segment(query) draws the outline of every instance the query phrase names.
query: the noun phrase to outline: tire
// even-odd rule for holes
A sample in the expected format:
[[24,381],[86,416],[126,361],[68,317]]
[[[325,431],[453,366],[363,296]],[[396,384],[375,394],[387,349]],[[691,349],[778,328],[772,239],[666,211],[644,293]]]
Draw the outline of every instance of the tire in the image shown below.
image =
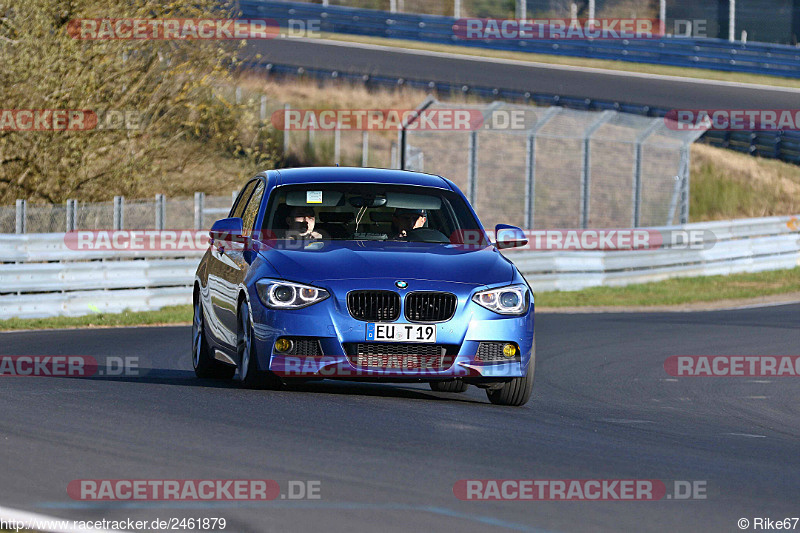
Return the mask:
[[439,381],[429,382],[430,389],[437,392],[462,393],[466,391],[469,387],[469,385],[461,380],[455,380],[451,381]]
[[534,378],[535,366],[535,337],[526,376],[514,378],[510,381],[505,383],[499,388],[486,390],[487,396],[490,402],[495,405],[514,406],[520,406],[524,405],[528,402],[531,395]]
[[241,385],[246,388],[260,388],[263,384],[263,380],[258,368],[258,361],[252,343],[253,331],[248,306],[244,300],[239,304],[238,318],[237,347],[239,376]]
[[201,305],[199,295],[195,298],[192,331],[192,362],[195,374],[199,378],[227,380],[233,378],[236,370],[235,367],[223,363],[214,359],[212,351],[208,343],[205,333],[205,323],[202,304]]
[[277,376],[269,371],[262,371],[258,366],[258,360],[256,351],[253,341],[253,329],[250,319],[250,315],[246,301],[242,301],[239,306],[237,344],[237,350],[239,357],[239,370],[240,384],[245,388],[252,389],[265,388],[280,389],[283,384]]

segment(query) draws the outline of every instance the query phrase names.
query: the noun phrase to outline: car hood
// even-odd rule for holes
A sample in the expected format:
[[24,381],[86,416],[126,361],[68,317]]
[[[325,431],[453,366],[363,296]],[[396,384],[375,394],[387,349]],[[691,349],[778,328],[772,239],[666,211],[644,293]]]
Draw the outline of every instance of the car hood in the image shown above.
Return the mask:
[[[300,282],[311,283],[322,280],[391,278],[395,280],[407,280],[411,279],[463,283],[477,286],[508,282],[513,279],[513,266],[492,246],[478,248],[447,244],[362,241],[317,241],[303,244],[287,242],[285,246],[269,247],[259,252],[272,266],[281,278]],[[286,249],[293,245],[294,249]]]

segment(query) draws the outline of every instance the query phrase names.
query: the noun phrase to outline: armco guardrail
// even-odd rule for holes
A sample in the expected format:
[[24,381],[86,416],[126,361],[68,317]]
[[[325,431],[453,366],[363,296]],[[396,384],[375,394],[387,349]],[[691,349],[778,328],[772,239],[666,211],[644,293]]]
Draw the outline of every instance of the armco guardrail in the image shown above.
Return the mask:
[[[50,234],[0,235],[0,318],[27,318],[65,315],[76,316],[99,312],[154,310],[168,305],[189,304],[195,268],[202,253],[197,251],[148,252],[118,251],[76,251],[66,246],[63,233]],[[720,222],[699,223],[653,229],[661,230],[710,231],[716,235],[716,244],[710,248],[697,250],[668,248],[632,251],[508,251],[506,255],[519,266],[536,291],[571,290],[600,285],[622,285],[660,280],[672,277],[697,276],[773,270],[800,266],[800,215],[793,217],[773,217]]]
[[453,27],[460,20],[453,17],[392,12],[337,6],[324,6],[317,4],[268,0],[240,0],[239,5],[244,17],[273,19],[283,26],[287,26],[289,20],[319,20],[321,31],[469,46],[511,51],[516,51],[655,64],[792,77],[800,77],[800,48],[780,44],[730,42],[725,40],[708,38],[698,39],[678,37],[655,39],[582,40],[550,39],[503,39],[465,40],[458,37]]
[[[796,77],[800,77],[800,48],[783,45],[756,43],[736,43],[715,39],[668,38],[655,40],[588,41],[566,40],[493,40],[469,41],[459,40],[451,28],[457,19],[442,16],[394,13],[383,11],[270,0],[240,0],[240,7],[244,16],[273,19],[285,27],[292,20],[320,20],[320,31],[415,40],[508,50],[669,65]],[[585,110],[614,110],[651,116],[664,116],[669,110],[644,105],[590,98],[578,98],[557,94],[534,93],[498,87],[461,86],[438,80],[381,77],[365,73],[345,72],[328,69],[299,68],[293,65],[248,63],[247,68],[265,68],[271,74],[355,81],[395,88],[401,84],[423,89],[436,89],[441,95],[462,90],[482,97],[533,102],[538,105],[554,105]],[[759,156],[800,164],[800,131],[739,131],[733,132],[709,131],[701,139],[709,144]]]

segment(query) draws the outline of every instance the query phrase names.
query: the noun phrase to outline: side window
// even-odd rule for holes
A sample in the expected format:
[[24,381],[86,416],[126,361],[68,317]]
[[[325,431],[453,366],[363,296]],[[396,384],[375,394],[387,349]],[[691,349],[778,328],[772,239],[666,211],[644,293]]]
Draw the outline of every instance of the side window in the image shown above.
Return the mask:
[[256,220],[263,195],[264,191],[264,181],[259,180],[254,191],[249,200],[242,216],[244,233],[247,235],[252,233],[254,224]]
[[251,181],[242,190],[237,198],[236,202],[229,215],[231,217],[242,217],[248,199],[255,185],[256,181]]

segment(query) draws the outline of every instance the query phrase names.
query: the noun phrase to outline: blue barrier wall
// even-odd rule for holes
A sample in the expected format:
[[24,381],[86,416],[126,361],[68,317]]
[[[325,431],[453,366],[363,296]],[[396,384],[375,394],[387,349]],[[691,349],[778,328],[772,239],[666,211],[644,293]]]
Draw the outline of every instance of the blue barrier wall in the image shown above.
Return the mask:
[[689,67],[800,78],[800,48],[786,45],[759,43],[731,43],[725,40],[677,38],[613,40],[570,40],[562,39],[468,40],[459,38],[453,28],[458,19],[450,17],[402,13],[392,13],[381,11],[295,2],[283,2],[271,0],[240,0],[240,8],[244,17],[274,19],[284,26],[292,19],[319,19],[321,31],[469,46],[508,51],[527,52],[685,67]]

